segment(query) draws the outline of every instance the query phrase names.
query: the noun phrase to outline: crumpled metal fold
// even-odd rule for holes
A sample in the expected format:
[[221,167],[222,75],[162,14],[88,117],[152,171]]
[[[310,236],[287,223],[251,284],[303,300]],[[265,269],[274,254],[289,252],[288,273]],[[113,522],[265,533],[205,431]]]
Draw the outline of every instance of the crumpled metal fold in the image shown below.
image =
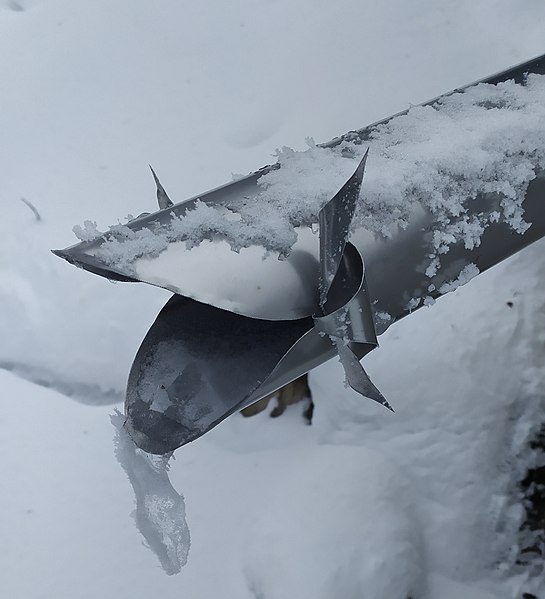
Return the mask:
[[137,445],[150,453],[164,454],[199,437],[230,415],[269,394],[337,353],[345,370],[347,381],[357,392],[391,409],[387,402],[368,377],[359,360],[378,345],[373,315],[365,278],[363,259],[356,247],[349,242],[349,230],[362,182],[367,156],[366,153],[353,175],[319,213],[320,253],[319,301],[313,314],[305,318],[286,320],[272,320],[253,318],[175,294],[161,312],[142,344],[130,372],[126,402],[126,428]]
[[[355,344],[359,345],[359,355],[365,355],[377,347],[378,343],[370,301],[365,278],[363,258],[355,247],[348,241],[351,223],[360,192],[368,152],[367,150],[354,174],[328,204],[319,212],[320,246],[320,304],[324,315],[314,317],[315,326],[320,331],[330,336],[336,347],[349,384],[353,389],[362,395],[378,402],[393,411],[390,405],[368,376],[354,350]],[[345,301],[352,285],[359,280],[359,287],[351,299]],[[358,268],[362,274],[354,272]]]

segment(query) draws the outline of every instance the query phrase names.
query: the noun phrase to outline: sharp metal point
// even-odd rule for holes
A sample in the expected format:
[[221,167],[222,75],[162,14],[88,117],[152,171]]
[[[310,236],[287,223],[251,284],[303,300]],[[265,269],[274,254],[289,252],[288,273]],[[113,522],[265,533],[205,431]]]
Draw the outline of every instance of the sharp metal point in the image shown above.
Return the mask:
[[174,205],[174,204],[170,199],[164,188],[160,182],[152,166],[150,164],[149,166],[155,181],[157,189],[157,198],[158,204],[160,209],[165,209],[170,207]]

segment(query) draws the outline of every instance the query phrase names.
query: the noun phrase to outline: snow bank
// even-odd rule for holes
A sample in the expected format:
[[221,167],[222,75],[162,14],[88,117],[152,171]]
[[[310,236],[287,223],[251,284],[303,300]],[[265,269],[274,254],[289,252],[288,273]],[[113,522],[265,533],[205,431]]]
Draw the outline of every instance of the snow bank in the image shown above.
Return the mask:
[[[303,599],[329,599],[333,597],[360,597],[402,599],[425,597],[426,588],[426,567],[421,524],[415,512],[415,495],[410,482],[402,471],[380,453],[364,447],[315,445],[278,456],[285,465],[272,475],[270,495],[263,500],[249,523],[243,543],[246,548],[244,562],[249,585],[257,597],[283,599],[287,596]],[[290,542],[277,533],[283,529]]]
[[47,206],[39,206],[43,221],[38,222],[28,208],[18,200],[7,204],[0,226],[0,367],[12,370],[29,379],[57,389],[69,396],[90,403],[114,403],[122,400],[129,369],[135,353],[150,324],[168,297],[168,293],[150,286],[113,285],[105,280],[67,266],[49,251],[62,233],[63,223],[57,223]]

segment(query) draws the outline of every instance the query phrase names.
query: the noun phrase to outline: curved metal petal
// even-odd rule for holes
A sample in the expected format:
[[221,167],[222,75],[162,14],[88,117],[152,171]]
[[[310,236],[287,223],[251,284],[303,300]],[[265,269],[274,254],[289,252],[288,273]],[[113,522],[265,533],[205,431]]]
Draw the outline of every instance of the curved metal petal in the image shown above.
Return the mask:
[[331,337],[355,342],[378,345],[372,310],[364,274],[364,266],[362,258],[357,249],[352,244],[348,243],[342,256],[339,268],[329,289],[327,300],[323,307],[322,315],[314,315],[314,322],[317,330]]
[[[166,304],[143,341],[135,359],[129,376],[125,406],[127,431],[139,447],[150,453],[164,454],[199,437],[234,412],[245,407],[252,395],[268,378],[296,342],[313,327],[311,318],[291,321],[271,321],[252,319],[212,307],[175,294]],[[272,391],[282,385],[282,380]]]

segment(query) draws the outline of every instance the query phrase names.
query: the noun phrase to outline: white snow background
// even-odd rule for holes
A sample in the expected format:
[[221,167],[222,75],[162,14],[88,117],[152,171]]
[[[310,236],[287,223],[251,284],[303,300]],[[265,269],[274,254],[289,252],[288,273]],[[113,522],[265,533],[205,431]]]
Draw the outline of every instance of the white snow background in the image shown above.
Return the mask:
[[[72,225],[92,215],[103,229],[121,216],[155,209],[154,185],[146,164],[152,163],[173,200],[182,200],[271,162],[275,148],[287,145],[301,150],[308,135],[321,142],[544,52],[545,4],[540,0],[404,1],[245,0],[221,1],[12,0],[0,2],[0,361],[1,366],[0,459],[0,596],[12,599],[116,598],[357,599],[520,599],[523,588],[545,597],[542,581],[516,568],[518,529],[524,516],[517,485],[533,457],[526,447],[541,425],[545,378],[545,243],[537,244],[391,328],[365,363],[372,378],[397,410],[394,416],[344,388],[341,365],[332,361],[310,375],[316,407],[313,426],[306,427],[297,404],[278,420],[234,416],[203,438],[178,451],[171,467],[171,482],[184,496],[192,543],[188,562],[179,575],[167,577],[133,525],[133,492],[113,453],[112,402],[121,399],[132,357],[169,293],[144,285],[115,285],[69,266],[48,251],[73,243]],[[39,223],[21,198],[33,202],[43,218]]]

